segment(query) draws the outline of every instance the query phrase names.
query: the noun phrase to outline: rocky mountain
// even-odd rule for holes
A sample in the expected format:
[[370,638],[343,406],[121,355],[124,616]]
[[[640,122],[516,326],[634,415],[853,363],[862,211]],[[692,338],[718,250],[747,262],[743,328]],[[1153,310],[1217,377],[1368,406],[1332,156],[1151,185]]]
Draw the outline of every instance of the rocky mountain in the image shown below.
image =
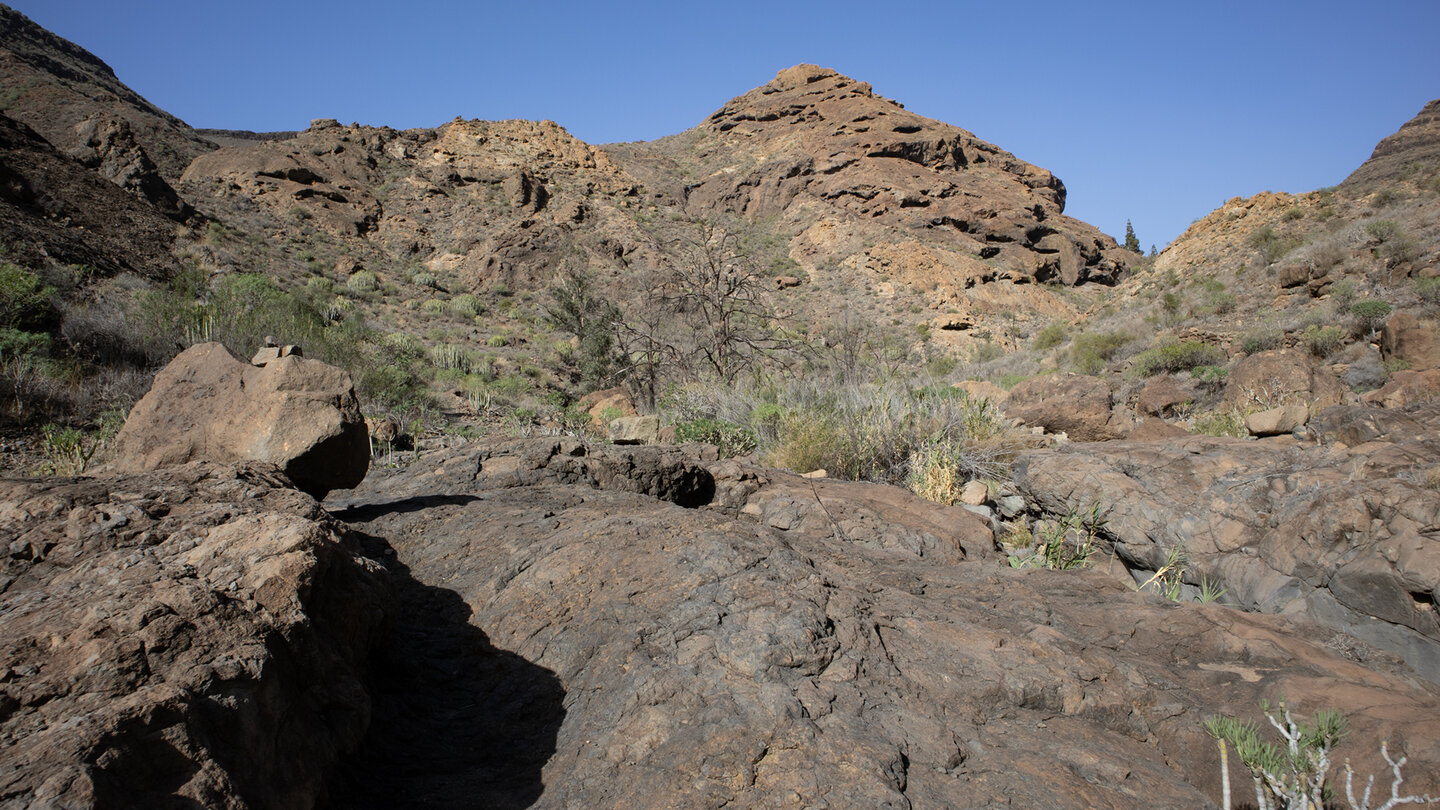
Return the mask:
[[0,84],[5,88],[0,107],[8,116],[24,122],[61,150],[84,160],[95,157],[102,144],[96,139],[96,128],[115,130],[122,123],[165,181],[175,181],[194,157],[216,148],[187,124],[155,106],[118,79],[111,68],[89,51],[44,29],[10,7],[0,4]]
[[150,278],[168,277],[175,261],[169,249],[175,238],[175,227],[156,206],[125,192],[55,147],[25,124],[0,113],[0,228],[8,259],[30,266],[79,265],[95,268],[104,277],[126,271]]
[[[0,807],[320,807],[1216,807],[1225,753],[1240,797],[1252,796],[1240,747],[1218,747],[1204,723],[1220,715],[1253,722],[1273,742],[1262,701],[1306,724],[1338,709],[1350,732],[1330,742],[1331,786],[1343,790],[1344,762],[1405,794],[1440,793],[1440,621],[1436,526],[1440,524],[1440,327],[1440,177],[1432,165],[1434,102],[1337,189],[1230,200],[1151,262],[1066,214],[1060,180],[962,129],[918,116],[848,76],[804,64],[729,102],[693,129],[652,143],[588,145],[551,122],[461,120],[407,131],[321,119],[298,133],[194,133],[119,84],[102,61],[0,7],[8,111],[0,119],[1,410],[40,449],[28,456],[3,436],[6,463],[47,474],[0,481]],[[125,388],[171,358],[116,440],[74,414],[133,403]],[[685,362],[733,338],[752,351],[742,372]]]
[[1370,191],[1384,184],[1414,178],[1417,174],[1434,173],[1440,165],[1440,98],[1427,103],[1421,111],[1395,133],[1385,138],[1377,145],[1370,158],[1344,180],[1343,187]]

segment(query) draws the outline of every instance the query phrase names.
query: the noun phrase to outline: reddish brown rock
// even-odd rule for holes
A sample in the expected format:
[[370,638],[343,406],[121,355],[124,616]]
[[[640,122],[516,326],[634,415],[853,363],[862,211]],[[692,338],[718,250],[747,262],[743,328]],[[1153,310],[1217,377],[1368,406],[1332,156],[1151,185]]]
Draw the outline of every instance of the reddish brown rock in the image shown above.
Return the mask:
[[1110,388],[1103,380],[1087,375],[1060,373],[1027,379],[1015,385],[1010,391],[1004,407],[1007,416],[1020,419],[1027,425],[1040,426],[1053,433],[1063,432],[1075,441],[1099,441],[1115,438],[1119,433],[1109,425],[1112,417]]
[[356,748],[370,723],[371,701],[363,682],[367,656],[381,640],[394,601],[378,565],[357,557],[344,529],[270,465],[198,463],[143,475],[43,481],[0,481],[0,582],[0,768],[7,807],[117,808],[121,807],[310,808],[320,796],[327,771]]
[[[426,711],[424,697],[449,678],[448,670],[417,663],[381,698],[365,753],[336,777],[332,807],[472,804],[534,807],[651,806],[764,806],[783,796],[801,806],[1204,807],[1220,797],[1215,749],[1200,723],[1217,712],[1258,719],[1257,700],[1284,694],[1303,712],[1339,707],[1355,729],[1336,754],[1374,771],[1382,735],[1410,755],[1407,788],[1432,792],[1440,750],[1440,693],[1384,652],[1298,619],[1162,601],[1092,571],[1012,570],[993,550],[983,522],[961,509],[928,503],[896,488],[795,476],[729,462],[699,462],[675,449],[586,447],[576,442],[531,440],[428,455],[411,471],[379,471],[346,498],[342,516],[392,540],[396,563],[418,582],[459,595],[468,621],[503,655],[552,671],[560,692],[523,682],[475,688],[485,701],[526,708],[503,733],[465,732],[463,750],[449,743],[469,708]],[[418,630],[395,653],[400,660],[423,658],[425,635]],[[386,767],[410,756],[416,767]]]
[[1399,408],[1413,404],[1427,402],[1440,397],[1440,369],[1430,369],[1423,371],[1397,371],[1392,375],[1392,379],[1381,388],[1363,395],[1362,400],[1368,403],[1379,405],[1386,408]]
[[1227,379],[1223,401],[1230,406],[1244,408],[1262,407],[1266,409],[1299,402],[1317,409],[1343,403],[1348,391],[1338,378],[1317,364],[1309,354],[1299,349],[1279,349],[1248,355],[1237,362]]
[[1166,375],[1152,380],[1143,388],[1138,396],[1136,405],[1141,414],[1161,417],[1173,415],[1177,408],[1195,400],[1197,393],[1193,384],[1181,381],[1171,376]]
[[114,469],[123,472],[142,472],[203,460],[226,462],[248,460],[277,464],[303,490],[321,499],[332,489],[354,487],[365,477],[369,461],[368,433],[349,376],[340,369],[295,355],[280,357],[259,368],[235,359],[220,343],[195,345],[179,355],[157,375],[150,391],[134,407],[118,437]]
[[1410,364],[1408,369],[1418,371],[1440,368],[1440,323],[1431,318],[1422,318],[1407,312],[1392,314],[1381,332],[1381,351],[1385,359],[1403,361]]
[[1186,430],[1163,419],[1152,416],[1145,416],[1130,432],[1125,435],[1126,439],[1134,441],[1153,441],[1178,438],[1190,435]]

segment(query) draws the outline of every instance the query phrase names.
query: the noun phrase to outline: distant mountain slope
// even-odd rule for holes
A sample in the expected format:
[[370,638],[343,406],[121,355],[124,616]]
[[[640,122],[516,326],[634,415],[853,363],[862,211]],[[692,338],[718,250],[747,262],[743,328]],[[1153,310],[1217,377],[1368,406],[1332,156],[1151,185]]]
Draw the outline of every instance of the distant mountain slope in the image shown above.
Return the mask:
[[175,237],[175,227],[156,208],[125,192],[59,151],[27,126],[0,113],[0,234],[8,260],[35,267],[51,263],[88,265],[106,276],[125,270],[152,277],[167,276],[173,263],[168,251]]
[[187,124],[155,106],[118,79],[110,67],[89,51],[44,29],[10,7],[0,5],[0,110],[31,127],[61,150],[84,159],[95,150],[83,129],[86,121],[116,119],[127,122],[135,138],[166,180],[174,182],[193,158],[216,147]]
[[1417,169],[1440,173],[1440,98],[1426,104],[1419,113],[1396,132],[1382,140],[1376,147],[1370,158],[1347,177],[1342,186],[1350,189],[1371,190],[1378,184],[1413,177]]

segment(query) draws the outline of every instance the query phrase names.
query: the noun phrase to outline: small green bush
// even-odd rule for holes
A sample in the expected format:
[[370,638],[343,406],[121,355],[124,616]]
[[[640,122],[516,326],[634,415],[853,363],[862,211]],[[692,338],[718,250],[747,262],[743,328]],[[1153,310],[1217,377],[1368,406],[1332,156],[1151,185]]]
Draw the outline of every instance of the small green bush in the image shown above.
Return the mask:
[[1248,241],[1250,245],[1261,253],[1262,257],[1267,265],[1273,264],[1285,255],[1300,245],[1300,240],[1290,237],[1286,237],[1276,233],[1272,226],[1266,225],[1253,232]]
[[433,274],[426,272],[421,272],[414,274],[411,278],[411,283],[417,286],[429,288],[434,288],[436,285],[436,279]]
[[439,299],[431,298],[421,303],[420,307],[423,312],[433,315],[441,315],[445,313],[446,309],[445,302]]
[[1062,344],[1068,336],[1064,323],[1054,322],[1042,328],[1036,335],[1032,342],[1032,347],[1038,351],[1048,350]]
[[481,306],[477,297],[472,294],[466,293],[457,296],[450,301],[449,308],[452,314],[467,319],[473,318],[482,312]]
[[1162,340],[1136,357],[1134,367],[1135,374],[1146,377],[1161,373],[1170,373],[1189,370],[1199,366],[1210,366],[1223,364],[1226,359],[1224,351],[1216,346],[1198,340],[1180,341],[1171,338]]
[[1346,337],[1346,332],[1338,327],[1328,326],[1310,325],[1301,332],[1299,337],[1302,344],[1308,348],[1315,357],[1324,358],[1332,354],[1343,345]]
[[1355,319],[1358,333],[1365,334],[1373,334],[1383,325],[1393,309],[1389,303],[1381,300],[1370,299],[1355,302],[1350,308],[1350,313]]
[[718,446],[721,457],[725,458],[748,454],[758,448],[758,440],[754,429],[733,423],[715,419],[699,418],[679,424],[676,428],[677,440],[681,442],[700,442]]
[[1440,277],[1416,279],[1415,286],[1417,296],[1424,302],[1432,304],[1440,304]]
[[1243,416],[1236,410],[1218,410],[1196,415],[1193,420],[1190,429],[1190,433],[1197,434],[1224,437],[1233,437],[1242,438],[1248,435]]
[[1079,373],[1094,375],[1101,373],[1105,368],[1108,362],[1118,354],[1120,350],[1133,339],[1129,334],[1122,332],[1086,332],[1074,338],[1069,352],[1070,362]]
[[346,286],[348,290],[354,293],[361,293],[370,292],[376,290],[378,286],[378,279],[373,272],[366,270],[361,270],[350,275],[346,282]]
[[1284,334],[1279,328],[1266,326],[1250,330],[1242,335],[1241,342],[1241,351],[1248,355],[1282,347],[1284,343]]

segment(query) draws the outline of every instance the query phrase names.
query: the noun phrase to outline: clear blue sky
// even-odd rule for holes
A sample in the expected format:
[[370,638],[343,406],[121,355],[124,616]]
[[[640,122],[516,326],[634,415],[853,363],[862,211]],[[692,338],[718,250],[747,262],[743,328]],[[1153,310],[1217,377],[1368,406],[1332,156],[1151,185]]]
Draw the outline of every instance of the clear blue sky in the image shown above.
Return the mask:
[[1120,238],[1128,217],[1144,245],[1164,244],[1229,197],[1267,190],[1300,192],[1337,183],[1369,155],[1372,147],[1440,94],[1440,0],[1263,2],[945,2],[887,7],[873,2],[568,2],[311,1],[7,0],[15,9],[103,58],[126,84],[196,127],[272,130],[304,128],[316,116],[394,127],[433,126],[456,117],[553,119],[589,143],[651,139],[691,128],[725,101],[769,80],[779,69],[803,62],[825,65],[862,81],[919,113],[957,125],[1056,173],[1068,185],[1068,212]]

